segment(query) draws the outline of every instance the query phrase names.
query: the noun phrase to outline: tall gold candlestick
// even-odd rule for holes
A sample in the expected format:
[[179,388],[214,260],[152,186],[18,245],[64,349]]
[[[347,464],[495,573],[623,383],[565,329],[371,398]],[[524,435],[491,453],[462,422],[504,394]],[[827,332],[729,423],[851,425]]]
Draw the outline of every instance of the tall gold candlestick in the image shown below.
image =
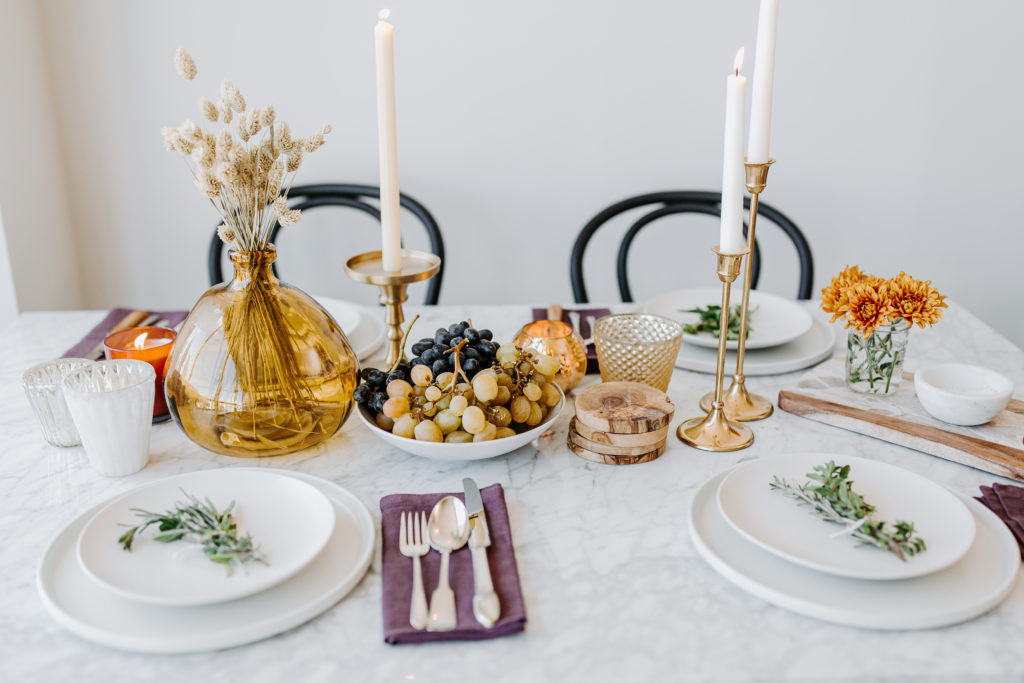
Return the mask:
[[[751,194],[750,217],[748,236],[748,248],[749,252],[744,277],[736,367],[732,382],[723,399],[726,414],[732,419],[740,421],[754,421],[769,417],[774,409],[772,402],[761,395],[749,393],[745,386],[744,366],[748,319],[749,297],[751,286],[753,251],[758,210],[759,195],[764,189],[769,168],[774,162],[774,158],[762,163],[745,163],[747,189]],[[710,411],[716,396],[710,392],[701,399],[702,410]]]
[[706,415],[685,420],[677,429],[677,437],[685,443],[699,449],[718,452],[739,450],[752,444],[754,438],[752,430],[744,424],[730,421],[725,412],[722,397],[723,381],[731,283],[736,280],[744,256],[749,253],[749,248],[737,254],[724,254],[716,247],[718,277],[722,282],[722,293],[719,342],[715,390],[710,409]]
[[436,255],[431,253],[402,249],[400,253],[401,257],[401,270],[394,272],[383,270],[382,251],[374,251],[360,254],[349,259],[345,265],[346,274],[352,279],[363,283],[376,285],[380,288],[379,300],[386,308],[386,320],[389,344],[386,367],[391,367],[402,354],[401,344],[402,334],[401,326],[404,320],[402,305],[408,298],[406,289],[408,284],[429,279],[439,271],[442,260]]

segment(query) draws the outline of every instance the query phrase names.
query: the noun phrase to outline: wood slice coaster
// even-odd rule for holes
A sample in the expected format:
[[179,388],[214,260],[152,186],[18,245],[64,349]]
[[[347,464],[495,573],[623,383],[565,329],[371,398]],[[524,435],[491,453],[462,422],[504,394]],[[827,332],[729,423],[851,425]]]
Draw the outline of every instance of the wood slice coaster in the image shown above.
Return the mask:
[[665,393],[653,387],[635,382],[605,382],[579,391],[575,400],[576,418],[578,423],[597,431],[616,434],[641,434],[660,430],[668,427],[674,413],[674,406]]
[[569,426],[570,432],[574,432],[582,438],[594,443],[616,447],[657,446],[663,443],[668,436],[669,427],[640,434],[616,434],[592,429],[578,421],[574,416],[570,421]]
[[605,444],[589,440],[582,436],[577,432],[570,428],[568,435],[569,440],[582,448],[592,452],[604,455],[623,456],[630,456],[641,455],[651,452],[664,445],[665,439],[653,444],[634,446],[621,446]]
[[571,438],[567,438],[567,445],[576,455],[584,459],[601,464],[616,465],[627,465],[644,463],[655,460],[663,454],[667,445],[663,443],[660,447],[643,454],[628,456],[609,455],[594,452],[579,446],[573,442]]

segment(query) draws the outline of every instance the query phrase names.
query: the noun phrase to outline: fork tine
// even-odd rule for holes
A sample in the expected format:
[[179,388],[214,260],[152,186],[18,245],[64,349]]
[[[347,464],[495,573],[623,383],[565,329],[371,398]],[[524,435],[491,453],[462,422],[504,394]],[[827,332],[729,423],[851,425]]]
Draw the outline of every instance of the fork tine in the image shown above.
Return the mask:
[[428,543],[427,524],[427,517],[425,512],[420,512],[420,534],[418,543],[422,546],[424,546]]
[[407,524],[406,512],[402,511],[400,518],[400,536],[399,543],[402,550],[407,544],[407,532],[406,528]]

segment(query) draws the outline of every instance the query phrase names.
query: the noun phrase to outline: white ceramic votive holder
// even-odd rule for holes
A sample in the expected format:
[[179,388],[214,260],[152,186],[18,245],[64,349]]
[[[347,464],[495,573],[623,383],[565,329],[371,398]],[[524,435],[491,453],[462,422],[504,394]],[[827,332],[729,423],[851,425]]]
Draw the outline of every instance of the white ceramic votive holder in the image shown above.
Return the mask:
[[94,364],[94,361],[82,358],[66,358],[39,364],[29,369],[23,374],[22,383],[27,398],[38,420],[41,430],[46,441],[55,446],[64,447],[77,446],[80,442],[80,438],[65,401],[63,390],[63,381],[66,376],[86,366]]
[[114,477],[128,475],[143,469],[148,461],[154,394],[155,371],[151,365],[142,361],[127,359],[100,361],[68,375],[64,381],[65,398],[90,464],[99,475]]

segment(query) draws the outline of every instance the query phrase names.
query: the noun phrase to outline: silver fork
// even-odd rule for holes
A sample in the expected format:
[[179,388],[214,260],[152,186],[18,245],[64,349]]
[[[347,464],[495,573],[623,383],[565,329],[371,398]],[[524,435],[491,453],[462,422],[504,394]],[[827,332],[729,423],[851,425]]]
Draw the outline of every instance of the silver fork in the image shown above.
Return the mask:
[[420,558],[430,550],[427,538],[426,516],[424,512],[407,514],[402,511],[400,519],[400,552],[405,556],[413,559],[413,585],[410,609],[410,625],[419,630],[423,630],[427,626],[428,610],[423,582]]

